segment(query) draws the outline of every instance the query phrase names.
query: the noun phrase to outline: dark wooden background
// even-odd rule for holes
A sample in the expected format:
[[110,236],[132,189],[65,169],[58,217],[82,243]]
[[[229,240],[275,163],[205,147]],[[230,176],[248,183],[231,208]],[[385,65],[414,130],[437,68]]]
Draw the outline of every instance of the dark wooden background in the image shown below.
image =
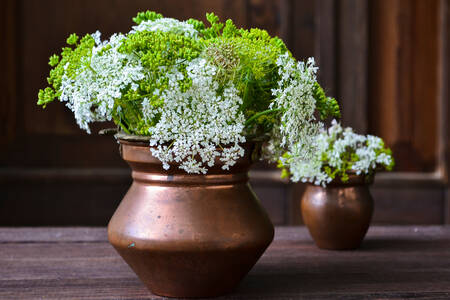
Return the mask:
[[[388,174],[379,174],[372,189],[376,204],[374,222],[388,224],[435,224],[450,223],[450,203],[448,177],[449,163],[449,142],[448,123],[450,112],[448,102],[449,0],[272,0],[191,0],[176,1],[172,0],[1,0],[0,8],[0,225],[105,225],[131,182],[127,166],[120,159],[116,143],[112,138],[86,134],[78,128],[70,111],[56,102],[44,110],[36,106],[38,88],[44,87],[49,69],[48,57],[59,50],[70,33],[91,33],[98,29],[107,37],[114,32],[126,32],[132,24],[131,19],[138,11],[151,9],[170,17],[185,19],[192,17],[204,19],[205,12],[213,11],[223,19],[231,18],[240,26],[265,28],[272,34],[282,37],[299,60],[314,55],[320,67],[320,80],[330,95],[338,97],[343,110],[343,122],[364,133],[381,135],[394,150],[397,163],[396,171]],[[279,179],[278,171],[269,168],[252,170],[252,185],[268,210],[275,224],[300,224],[299,201],[304,187],[300,184],[290,184]]]

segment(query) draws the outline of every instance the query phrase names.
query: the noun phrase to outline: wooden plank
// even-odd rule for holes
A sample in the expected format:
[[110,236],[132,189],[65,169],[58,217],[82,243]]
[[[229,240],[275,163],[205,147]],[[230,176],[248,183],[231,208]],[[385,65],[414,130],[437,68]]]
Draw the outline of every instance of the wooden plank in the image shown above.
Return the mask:
[[303,222],[301,212],[301,200],[305,191],[306,187],[306,184],[302,183],[296,183],[294,184],[293,184],[290,190],[290,194],[289,209],[288,207],[289,213],[289,225],[299,225],[303,224]]
[[38,227],[25,227],[20,228],[0,228],[0,243],[21,243],[44,242],[67,242],[65,243],[74,242],[107,242],[107,237],[106,228],[102,227],[50,227],[46,228]]
[[444,179],[447,184],[445,201],[445,223],[450,225],[450,130],[448,126],[450,119],[450,86],[450,61],[449,57],[450,53],[450,9],[448,1],[443,2],[443,11],[442,9],[444,27],[443,32],[443,60],[444,68],[443,66],[442,101],[442,109],[444,117],[442,118],[441,127],[443,139],[442,149],[442,159],[446,167],[441,171],[445,173]]
[[277,0],[273,1],[255,0],[248,0],[246,9],[247,11],[247,28],[259,28],[267,30],[272,36],[277,36],[280,38],[290,47],[292,35],[292,0]]
[[165,298],[156,296],[149,293],[145,286],[141,283],[137,277],[123,277],[121,278],[77,278],[42,280],[34,280],[6,281],[0,282],[0,298],[5,299],[71,299],[75,300],[86,299],[141,299],[167,299]]
[[375,206],[373,220],[374,224],[444,224],[444,210],[445,198],[444,189],[432,187],[420,187],[410,186],[409,188],[387,187],[382,187],[372,186],[371,193],[375,202]]
[[343,0],[338,2],[338,20],[339,36],[337,37],[338,67],[338,97],[342,110],[342,124],[353,127],[358,133],[366,133],[368,128],[368,93],[367,89],[368,71],[368,67],[367,63],[368,57],[368,0]]
[[318,78],[320,83],[326,92],[326,94],[333,97],[337,97],[336,90],[336,63],[337,65],[336,56],[336,39],[338,31],[337,28],[337,20],[336,16],[337,8],[336,1],[332,0],[319,0],[314,2],[315,6],[314,10],[315,24],[315,52],[314,56],[319,67],[319,74]]
[[0,35],[2,38],[2,42],[0,45],[0,67],[2,71],[0,73],[0,89],[2,92],[0,96],[0,120],[2,120],[0,126],[0,144],[2,147],[12,140],[16,132],[16,106],[17,96],[16,92],[17,84],[17,31],[17,24],[16,20],[17,10],[17,4],[15,0],[6,0],[0,2]]
[[440,118],[438,107],[440,101],[439,94],[441,90],[440,82],[442,64],[441,41],[442,38],[441,33],[442,28],[440,11],[441,7],[441,1],[437,0],[425,2],[419,0],[415,0],[414,10],[413,35],[412,45],[414,45],[413,53],[414,57],[412,63],[412,89],[413,105],[418,111],[414,113],[413,142],[414,149],[419,149],[424,165],[430,168],[437,168],[438,152],[438,121]]
[[34,182],[20,181],[14,184],[2,185],[2,193],[0,203],[0,226],[48,226],[53,225],[66,226],[70,225],[74,226],[78,225],[91,226],[105,226],[107,224],[130,185],[129,183],[122,184],[118,183],[103,183],[95,181],[91,182],[63,182],[53,183],[52,181],[46,182]]
[[400,171],[417,172],[432,172],[436,170],[439,155],[438,142],[439,129],[438,124],[440,119],[438,105],[440,101],[442,64],[442,20],[440,12],[442,2],[438,0],[423,1],[395,0],[371,1],[371,10],[370,97],[370,128],[373,133],[382,136],[393,149],[397,164],[396,169]]
[[283,183],[275,182],[267,182],[255,181],[251,180],[252,184],[252,188],[260,200],[262,205],[266,210],[271,220],[274,225],[285,225],[289,224],[288,212],[289,192],[289,186]]
[[444,216],[445,224],[450,224],[450,188],[446,188],[448,189],[445,189],[445,195],[444,212]]
[[32,168],[28,169],[22,168],[0,168],[0,184],[13,184],[19,182],[26,182],[30,184],[50,182],[55,183],[83,182],[89,184],[94,182],[98,184],[106,183],[121,184],[131,183],[131,170],[128,168],[49,168]]
[[315,26],[314,13],[315,15],[315,1],[303,0],[292,1],[292,31],[291,40],[288,45],[294,57],[299,60],[304,60],[315,55]]
[[[352,285],[347,289],[343,286],[339,288],[325,288],[331,283],[327,281],[318,282],[322,279],[307,274],[292,276],[281,276],[275,282],[271,276],[247,276],[236,291],[219,299],[279,299],[283,300],[294,299],[394,299],[448,299],[450,293],[428,291],[412,292],[406,286],[404,291],[398,292],[387,291],[381,292],[386,288],[380,286],[380,281],[376,282],[378,291],[370,292],[348,292]],[[168,299],[150,294],[137,279],[124,278],[116,279],[96,279],[82,280],[78,279],[42,281],[25,281],[20,284],[13,282],[17,285],[5,286],[5,289],[15,288],[12,292],[4,292],[0,291],[0,295],[6,299],[35,299],[45,294],[45,299],[161,299]],[[282,285],[285,290],[279,288],[280,281],[286,282]],[[339,283],[347,283],[342,278]],[[435,279],[435,275],[430,277],[431,281]],[[412,273],[411,278],[418,273]],[[410,283],[415,284],[414,279]],[[386,290],[391,287],[387,285]],[[322,290],[313,291],[318,288]],[[339,273],[335,276],[343,275]],[[294,282],[295,278],[299,282]]]
[[[305,227],[276,227],[275,240],[257,264],[234,292],[222,299],[333,299],[390,298],[445,299],[450,296],[450,226],[398,226],[390,227],[374,226],[369,229],[368,235],[361,249],[354,251],[329,251],[316,249]],[[0,244],[0,299],[33,299],[45,297],[47,299],[161,299],[149,293],[129,268],[103,239],[104,228],[15,228],[0,228],[0,238],[7,240],[11,238],[17,242]],[[39,242],[39,238],[24,238],[22,243],[11,234],[29,236],[33,233],[46,243]],[[68,242],[58,240],[59,235]]]
[[[56,243],[65,242],[69,243],[74,242],[106,242],[106,227],[0,227],[0,243],[28,243],[35,242]],[[368,237],[373,238],[398,239],[431,240],[429,239],[440,240],[450,240],[450,226],[432,225],[422,226],[424,225],[410,226],[392,226],[371,226],[368,233]],[[297,240],[310,242],[311,239],[305,226],[277,226],[275,229],[275,235],[274,240],[278,241],[288,241]]]
[[445,224],[450,224],[450,189],[449,185],[450,179],[450,130],[447,125],[450,120],[450,105],[449,101],[450,93],[450,61],[449,57],[450,53],[450,9],[448,1],[441,3],[442,7],[443,21],[444,24],[442,33],[443,37],[443,60],[444,68],[443,66],[442,92],[441,99],[443,115],[441,126],[443,141],[442,147],[443,147],[442,159],[445,165],[443,171],[445,175],[445,180],[447,184],[447,188],[445,190],[445,208],[444,212]]

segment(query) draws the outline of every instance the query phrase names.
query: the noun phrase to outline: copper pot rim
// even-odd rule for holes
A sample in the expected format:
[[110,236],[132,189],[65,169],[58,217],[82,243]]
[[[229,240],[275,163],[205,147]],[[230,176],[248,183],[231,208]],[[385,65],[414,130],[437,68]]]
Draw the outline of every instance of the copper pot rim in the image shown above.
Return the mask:
[[135,138],[140,136],[130,136],[124,139],[116,135],[116,138],[120,144],[120,153],[122,158],[136,170],[145,170],[152,173],[168,175],[181,175],[185,177],[200,176],[225,175],[240,173],[247,173],[251,165],[255,162],[252,156],[252,154],[256,146],[256,142],[248,142],[240,144],[244,149],[245,151],[243,156],[237,159],[236,163],[227,170],[222,169],[224,162],[220,161],[220,157],[216,157],[214,166],[210,167],[207,167],[207,174],[199,174],[189,173],[179,168],[180,163],[169,163],[169,169],[164,169],[160,160],[152,155],[150,148],[155,148],[149,145],[148,141],[143,141],[143,139]]
[[[340,178],[336,178],[331,181],[330,183],[326,184],[325,188],[332,187],[358,186],[359,185],[372,185],[374,181],[375,174],[361,174],[359,175],[355,173],[357,172],[348,172],[347,174],[349,178],[348,179],[347,181],[343,182]],[[309,182],[307,184],[311,186],[314,186],[324,188],[320,185],[317,185],[313,183]]]

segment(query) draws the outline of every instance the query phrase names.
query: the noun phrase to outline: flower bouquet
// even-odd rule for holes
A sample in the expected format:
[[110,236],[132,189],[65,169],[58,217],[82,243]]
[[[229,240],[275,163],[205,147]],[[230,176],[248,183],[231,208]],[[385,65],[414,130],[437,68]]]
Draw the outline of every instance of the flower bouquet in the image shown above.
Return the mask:
[[213,166],[217,157],[223,162],[222,169],[227,169],[244,155],[243,142],[257,140],[268,140],[264,147],[266,157],[275,160],[295,142],[309,143],[322,126],[315,116],[316,111],[323,118],[330,116],[339,116],[339,107],[335,99],[326,97],[316,78],[317,68],[312,57],[305,62],[299,62],[294,59],[281,39],[269,35],[264,29],[238,29],[230,19],[223,23],[213,14],[207,14],[208,27],[198,20],[192,19],[183,22],[168,18],[154,12],[144,12],[133,19],[137,23],[128,34],[113,34],[109,40],[101,41],[99,32],[85,35],[81,40],[76,34],[71,34],[61,54],[51,56],[49,64],[53,67],[48,78],[49,87],[39,91],[38,104],[44,106],[57,99],[65,103],[73,112],[78,125],[89,133],[89,123],[113,120],[123,133],[148,136],[150,149],[153,155],[161,161],[166,170],[172,162],[188,173],[207,173],[208,168]]
[[368,229],[373,212],[373,201],[368,186],[372,181],[376,171],[384,169],[390,171],[394,165],[394,160],[390,149],[385,147],[383,140],[378,137],[370,135],[365,136],[354,133],[350,127],[344,128],[334,120],[328,130],[322,129],[312,144],[306,144],[301,141],[295,144],[290,151],[286,152],[279,161],[278,166],[283,169],[282,175],[295,181],[310,182],[301,200],[301,208],[303,219],[316,243],[320,248],[331,249],[353,249],[358,247],[362,241]]
[[108,239],[124,259],[153,292],[161,295],[181,297],[195,297],[220,295],[232,289],[251,268],[273,239],[273,226],[249,186],[247,172],[252,161],[259,156],[276,162],[285,152],[295,148],[298,143],[311,144],[323,126],[322,119],[339,116],[339,107],[335,99],[326,96],[316,78],[317,68],[312,57],[305,62],[295,60],[281,39],[269,35],[265,30],[237,28],[230,19],[223,23],[212,13],[206,15],[208,25],[194,19],[183,21],[164,17],[157,13],[148,11],[140,13],[133,19],[136,24],[127,34],[115,34],[103,41],[99,32],[79,37],[75,34],[70,35],[61,53],[50,57],[49,86],[39,91],[38,104],[44,107],[57,98],[73,111],[77,124],[88,133],[91,122],[113,121],[117,127],[122,156],[132,169],[133,183],[108,225]]

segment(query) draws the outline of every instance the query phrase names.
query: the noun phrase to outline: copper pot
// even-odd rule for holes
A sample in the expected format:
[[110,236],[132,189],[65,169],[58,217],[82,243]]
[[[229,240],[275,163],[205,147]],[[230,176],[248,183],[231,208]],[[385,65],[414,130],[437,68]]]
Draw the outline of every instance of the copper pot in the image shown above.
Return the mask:
[[223,171],[218,164],[205,175],[188,174],[174,166],[167,171],[162,168],[161,162],[152,156],[147,143],[142,143],[120,140],[123,159],[129,164],[132,170],[133,183],[111,219],[108,228],[109,241],[147,287],[155,294],[172,297],[204,297],[217,296],[231,291],[251,269],[273,239],[274,229],[268,216],[250,187],[247,174],[251,162],[250,155],[251,149],[247,149],[246,156],[242,158],[228,171]]
[[345,183],[335,181],[325,187],[308,184],[302,198],[301,205],[301,209],[303,220],[316,244],[320,248],[334,250],[354,249],[359,247],[368,229],[373,212],[373,200],[370,194],[368,181],[362,176],[350,175],[349,181]]

